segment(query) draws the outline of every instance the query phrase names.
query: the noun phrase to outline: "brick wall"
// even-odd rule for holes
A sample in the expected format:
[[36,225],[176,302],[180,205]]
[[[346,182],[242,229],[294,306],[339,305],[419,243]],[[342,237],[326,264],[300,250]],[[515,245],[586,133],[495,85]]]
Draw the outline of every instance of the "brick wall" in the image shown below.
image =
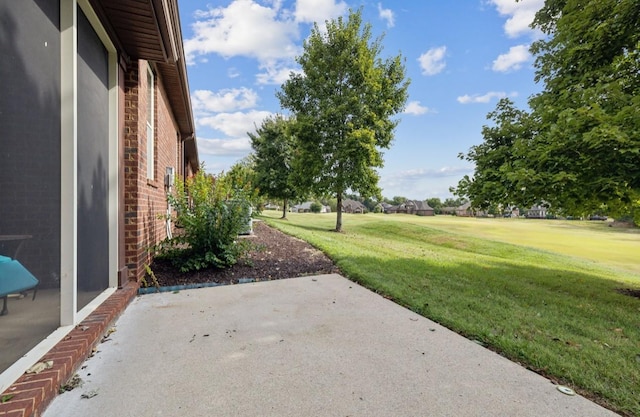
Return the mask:
[[138,288],[137,284],[132,283],[126,287],[117,291],[113,294],[51,350],[41,358],[39,362],[53,361],[51,368],[39,373],[25,373],[5,391],[0,395],[6,400],[0,404],[0,416],[13,417],[33,417],[40,416],[48,405],[58,393],[61,387],[70,379],[80,366],[92,353],[94,347],[100,342],[102,337],[135,296]]
[[165,222],[159,216],[166,214],[167,204],[164,183],[165,168],[170,166],[179,169],[179,153],[177,126],[167,101],[161,79],[156,75],[155,92],[154,97],[155,101],[154,132],[155,150],[154,155],[155,177],[152,181],[147,178],[147,132],[146,124],[147,116],[147,69],[149,64],[145,61],[141,60],[131,64],[127,71],[125,83],[125,241],[125,257],[130,280],[139,280],[144,274],[144,265],[151,262],[150,247],[166,237]]

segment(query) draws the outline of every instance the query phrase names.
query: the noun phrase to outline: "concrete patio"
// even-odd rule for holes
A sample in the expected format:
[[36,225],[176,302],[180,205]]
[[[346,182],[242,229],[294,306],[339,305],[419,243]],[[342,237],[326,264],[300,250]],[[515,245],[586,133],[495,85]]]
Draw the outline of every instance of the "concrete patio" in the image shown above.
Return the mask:
[[104,416],[437,416],[613,416],[617,415],[581,397],[563,394],[548,380],[338,275],[319,276],[140,296],[125,310],[107,340],[98,345],[98,352],[86,362],[79,373],[84,384],[57,397],[45,412],[44,417]]

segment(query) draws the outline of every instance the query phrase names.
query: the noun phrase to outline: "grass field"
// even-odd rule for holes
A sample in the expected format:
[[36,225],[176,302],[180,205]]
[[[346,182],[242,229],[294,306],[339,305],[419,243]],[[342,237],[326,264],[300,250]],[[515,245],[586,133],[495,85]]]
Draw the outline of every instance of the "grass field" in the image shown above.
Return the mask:
[[331,257],[347,277],[409,308],[497,351],[505,356],[545,375],[623,414],[640,416],[640,299],[620,294],[619,288],[640,289],[640,234],[639,230],[613,228],[602,222],[573,222],[506,219],[473,219],[444,216],[424,217],[401,215],[344,215],[344,234],[330,231],[335,225],[335,215],[301,214],[290,213],[287,221],[277,220],[278,213],[265,213],[264,220],[288,233],[308,241]]

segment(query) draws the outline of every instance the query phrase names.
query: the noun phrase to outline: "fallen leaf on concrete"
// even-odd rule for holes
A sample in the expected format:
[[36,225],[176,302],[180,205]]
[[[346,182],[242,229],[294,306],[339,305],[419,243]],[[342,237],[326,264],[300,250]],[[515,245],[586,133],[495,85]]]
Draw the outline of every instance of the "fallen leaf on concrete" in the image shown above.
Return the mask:
[[96,389],[81,394],[81,398],[85,399],[89,399],[94,397],[98,395],[98,390]]
[[78,387],[82,386],[84,382],[83,381],[79,376],[78,374],[74,374],[70,380],[65,384],[60,387],[60,392],[70,391]]
[[37,374],[47,369],[49,369],[53,367],[53,363],[52,359],[47,361],[39,362],[34,365],[28,369],[27,369],[26,373],[28,374],[33,373]]

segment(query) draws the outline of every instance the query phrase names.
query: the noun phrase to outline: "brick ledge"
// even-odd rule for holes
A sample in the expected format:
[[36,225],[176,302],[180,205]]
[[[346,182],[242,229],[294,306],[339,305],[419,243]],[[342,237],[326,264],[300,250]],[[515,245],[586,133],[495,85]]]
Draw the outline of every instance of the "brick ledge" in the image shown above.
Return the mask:
[[45,409],[59,392],[61,386],[65,384],[74,374],[80,366],[91,354],[93,349],[99,342],[111,325],[126,308],[137,293],[139,284],[135,282],[130,282],[123,288],[119,289],[106,300],[40,359],[40,361],[53,360],[53,367],[38,374],[24,374],[0,395],[2,397],[13,395],[6,403],[0,403],[0,417],[36,417],[41,416]]

